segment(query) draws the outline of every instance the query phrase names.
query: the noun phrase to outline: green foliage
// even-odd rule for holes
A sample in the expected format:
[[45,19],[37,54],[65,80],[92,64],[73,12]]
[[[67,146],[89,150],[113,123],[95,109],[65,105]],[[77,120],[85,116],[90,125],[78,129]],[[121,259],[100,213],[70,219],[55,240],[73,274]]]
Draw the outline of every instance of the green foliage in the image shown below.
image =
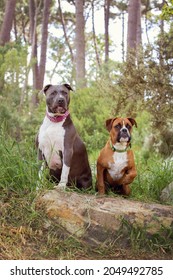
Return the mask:
[[165,1],[167,2],[163,5],[161,17],[166,20],[171,20],[169,19],[173,17],[173,0],[167,0],[169,1]]
[[109,108],[104,99],[99,98],[99,93],[96,87],[85,89],[75,92],[77,93],[72,93],[71,101],[70,110],[72,114],[72,118],[79,133],[87,145],[87,148],[90,153],[94,150],[100,149],[104,144],[108,136],[108,132],[106,130],[105,125],[105,121],[109,116],[110,112]]
[[3,188],[8,191],[12,190],[14,192],[19,192],[35,189],[36,185],[36,180],[38,167],[36,161],[35,152],[33,147],[33,143],[19,143],[10,137],[5,132],[1,127],[0,136],[0,155],[1,153],[0,162],[0,184],[1,192]]
[[143,158],[143,154],[139,152],[135,152],[136,159],[137,175],[132,185],[132,197],[138,199],[146,201],[155,201],[160,202],[160,196],[161,192],[169,183],[173,181],[173,162],[170,160],[163,160],[159,155],[152,153],[148,155],[149,157],[146,161],[144,157]]
[[10,43],[6,45],[4,46],[6,47],[0,47],[0,76],[5,78],[4,79],[5,85],[7,90],[11,89],[10,90],[20,86],[24,81],[27,64],[27,48],[22,46],[18,43],[14,44]]

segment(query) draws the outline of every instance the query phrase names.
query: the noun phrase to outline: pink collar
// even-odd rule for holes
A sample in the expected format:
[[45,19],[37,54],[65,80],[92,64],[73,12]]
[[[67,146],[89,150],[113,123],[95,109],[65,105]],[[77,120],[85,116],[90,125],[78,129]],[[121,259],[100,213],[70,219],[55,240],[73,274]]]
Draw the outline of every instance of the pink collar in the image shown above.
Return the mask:
[[63,121],[65,118],[66,120],[66,117],[71,113],[67,110],[63,115],[57,116],[59,115],[55,116],[50,116],[48,112],[46,112],[46,115],[51,122],[53,122],[57,123]]

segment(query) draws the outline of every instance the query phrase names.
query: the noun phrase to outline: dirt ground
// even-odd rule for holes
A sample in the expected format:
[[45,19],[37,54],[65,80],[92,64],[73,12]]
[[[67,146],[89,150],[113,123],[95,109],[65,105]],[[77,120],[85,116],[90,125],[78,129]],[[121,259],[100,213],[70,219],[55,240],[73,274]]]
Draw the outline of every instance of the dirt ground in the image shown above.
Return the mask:
[[120,259],[127,260],[131,259],[148,260],[155,259],[153,260],[162,259],[166,260],[169,259],[173,259],[173,252],[166,252],[164,248],[159,248],[155,251],[147,251],[143,248],[120,248],[117,243],[107,245],[109,246],[100,245],[97,247],[92,247],[77,240],[73,236],[68,236],[55,227],[49,227],[49,229],[38,229],[34,230],[30,227],[13,227],[9,225],[1,224],[0,235],[0,259],[3,260],[32,260],[56,259],[81,260],[92,260],[105,259],[116,260]]

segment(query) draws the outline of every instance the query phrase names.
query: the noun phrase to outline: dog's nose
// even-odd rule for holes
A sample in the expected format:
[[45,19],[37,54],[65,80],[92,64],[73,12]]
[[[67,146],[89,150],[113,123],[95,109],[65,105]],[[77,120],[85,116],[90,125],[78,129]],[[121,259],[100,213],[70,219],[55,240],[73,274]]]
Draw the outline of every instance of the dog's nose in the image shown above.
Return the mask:
[[128,132],[127,131],[126,127],[125,129],[124,127],[121,131],[124,133]]
[[58,100],[58,105],[62,106],[64,103],[64,99],[62,98]]

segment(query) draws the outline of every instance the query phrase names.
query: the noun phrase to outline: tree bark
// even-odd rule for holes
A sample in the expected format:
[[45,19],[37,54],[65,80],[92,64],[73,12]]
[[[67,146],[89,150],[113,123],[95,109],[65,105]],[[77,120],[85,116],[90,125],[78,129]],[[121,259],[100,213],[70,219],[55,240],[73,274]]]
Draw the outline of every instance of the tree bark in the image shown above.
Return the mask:
[[1,28],[0,35],[0,45],[4,45],[8,42],[10,41],[10,35],[12,27],[14,16],[15,8],[16,4],[16,0],[8,0],[6,1],[5,12]]
[[141,25],[141,0],[138,0],[137,11],[137,24],[136,39],[136,46],[138,47],[140,46],[142,42],[142,38]]
[[86,82],[85,75],[86,74],[85,69],[85,39],[84,30],[85,26],[84,13],[84,1],[82,0],[77,0],[75,1],[76,17],[76,32],[75,37],[76,57],[75,56],[76,63],[76,85],[78,88],[82,88],[86,86]]
[[125,59],[125,47],[124,49],[125,43],[125,35],[124,37],[125,31],[125,26],[124,25],[125,21],[124,12],[123,10],[121,15],[122,25],[122,60],[124,63]]
[[94,0],[92,0],[91,4],[92,6],[92,27],[93,39],[95,51],[96,56],[96,60],[99,68],[100,70],[101,66],[100,59],[98,51],[97,44],[95,29],[95,25],[94,14]]
[[38,62],[37,41],[37,24],[38,14],[40,11],[40,5],[41,1],[38,6],[37,4],[37,0],[35,4],[35,0],[30,0],[29,10],[30,22],[30,38],[32,43],[31,60],[33,76],[33,86],[34,92],[32,96],[32,107],[36,107],[39,101],[38,96],[38,91],[42,89],[44,81],[45,70],[46,66],[46,55],[47,49],[48,29],[48,23],[50,11],[50,8],[52,0],[44,0],[43,14],[42,27],[41,37],[40,58],[40,62]]
[[128,22],[127,41],[127,59],[129,58],[132,53],[134,56],[134,60],[136,59],[137,55],[138,47],[140,46],[141,42],[141,0],[129,0],[128,13]]
[[37,47],[37,18],[40,6],[37,7],[37,2],[36,0],[36,4],[34,0],[30,0],[29,5],[30,26],[30,37],[32,45],[31,48],[31,57],[30,62],[32,66],[33,84],[33,89],[34,91],[32,97],[32,107],[36,107],[39,101],[38,99],[38,95],[36,91],[38,87],[37,82],[38,84],[39,74],[38,64]]
[[34,34],[35,22],[35,1],[33,0],[29,0],[29,11],[30,27],[30,41],[32,45],[32,43]]
[[58,0],[60,15],[60,17],[62,25],[63,30],[66,43],[69,49],[72,63],[72,65],[74,61],[74,57],[72,48],[70,44],[66,30],[65,22],[64,19],[61,6],[61,0]]
[[43,18],[42,24],[42,28],[41,45],[40,61],[39,66],[39,74],[38,89],[42,89],[43,88],[44,78],[46,66],[46,57],[47,49],[48,31],[48,24],[49,20],[50,8],[52,0],[44,0]]
[[109,24],[110,8],[110,4],[111,0],[105,0],[104,9],[104,14],[105,30],[105,63],[107,63],[109,59]]

